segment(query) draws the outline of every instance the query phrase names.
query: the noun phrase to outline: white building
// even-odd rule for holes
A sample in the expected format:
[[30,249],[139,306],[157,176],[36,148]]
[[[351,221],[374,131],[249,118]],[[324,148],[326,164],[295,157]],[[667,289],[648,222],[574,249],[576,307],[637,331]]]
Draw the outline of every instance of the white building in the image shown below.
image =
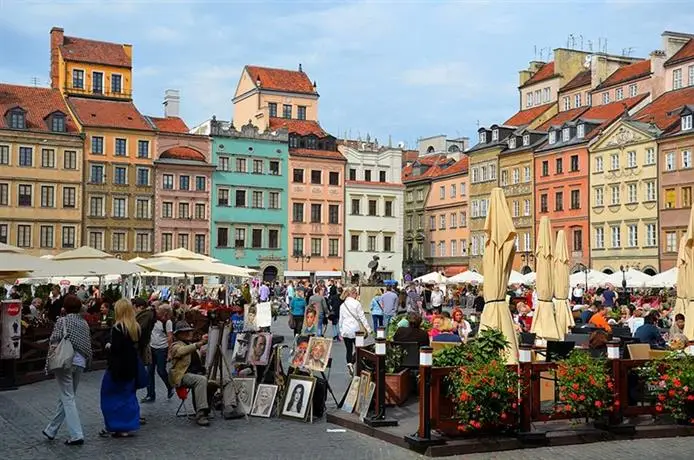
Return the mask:
[[445,135],[441,134],[418,139],[417,144],[417,149],[419,153],[419,157],[424,157],[430,155],[445,155],[450,158],[454,158],[457,162],[461,157],[461,154],[469,148],[469,138],[465,137],[450,139]]
[[400,281],[402,277],[403,249],[403,205],[404,187],[401,180],[402,162],[402,149],[398,148],[379,146],[377,142],[343,141],[339,147],[340,152],[347,158],[345,190],[345,272],[349,275],[359,275],[362,279],[369,276],[370,272],[368,265],[376,254],[380,259],[378,271],[382,279],[394,279]]

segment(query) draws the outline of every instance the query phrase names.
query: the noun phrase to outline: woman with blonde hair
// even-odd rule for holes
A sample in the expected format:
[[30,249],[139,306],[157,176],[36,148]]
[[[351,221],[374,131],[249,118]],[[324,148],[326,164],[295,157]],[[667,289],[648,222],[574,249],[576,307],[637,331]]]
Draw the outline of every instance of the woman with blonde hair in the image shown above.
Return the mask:
[[139,358],[137,346],[141,331],[135,315],[135,309],[128,299],[119,299],[115,305],[115,314],[114,325],[111,330],[111,340],[109,344],[108,367],[102,380],[101,393],[101,408],[106,428],[100,433],[101,436],[126,437],[132,432],[137,431],[140,427],[140,409],[136,395],[138,375],[141,365]]
[[356,333],[363,329],[369,334],[373,332],[366,318],[361,304],[358,299],[358,291],[356,287],[351,286],[344,289],[342,296],[344,302],[340,307],[339,323],[338,324],[340,332],[345,344],[346,352],[346,358],[348,370],[351,375],[353,372],[353,365],[355,361],[354,349],[356,338]]

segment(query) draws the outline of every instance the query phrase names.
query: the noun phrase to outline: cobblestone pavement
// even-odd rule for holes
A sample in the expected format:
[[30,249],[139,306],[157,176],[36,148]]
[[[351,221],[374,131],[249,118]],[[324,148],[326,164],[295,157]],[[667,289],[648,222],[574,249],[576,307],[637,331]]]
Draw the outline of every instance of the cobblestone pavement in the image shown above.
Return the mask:
[[[40,434],[56,405],[57,392],[54,382],[48,381],[22,387],[15,391],[0,392],[0,459],[22,460],[63,459],[206,459],[241,458],[266,459],[348,459],[352,460],[409,459],[423,458],[414,453],[372,438],[349,431],[333,432],[326,431],[341,428],[327,423],[322,419],[311,424],[279,419],[252,418],[245,420],[225,421],[216,417],[209,428],[199,428],[188,419],[174,417],[178,404],[176,397],[169,401],[163,398],[163,387],[158,389],[160,398],[155,404],[143,405],[142,412],[149,421],[135,437],[127,439],[102,439],[97,434],[102,427],[102,419],[99,407],[99,391],[102,372],[90,372],[84,375],[78,391],[78,404],[86,438],[85,446],[65,447],[60,438],[50,443]],[[647,440],[595,444],[465,456],[470,459],[564,459],[607,458],[611,460],[641,458],[690,459],[694,448],[694,440],[681,439]],[[330,379],[339,399],[346,386],[344,363],[344,346],[337,342],[333,348],[334,367]],[[286,327],[286,320],[278,320],[277,333],[284,333],[288,339],[291,335]],[[67,436],[63,429],[60,436]]]

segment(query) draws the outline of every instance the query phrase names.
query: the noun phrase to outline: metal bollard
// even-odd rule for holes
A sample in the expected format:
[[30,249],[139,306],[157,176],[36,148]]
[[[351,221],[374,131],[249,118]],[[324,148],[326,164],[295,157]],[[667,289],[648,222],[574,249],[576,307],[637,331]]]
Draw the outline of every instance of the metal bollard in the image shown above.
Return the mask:
[[370,418],[366,418],[363,422],[372,427],[378,427],[397,426],[399,421],[387,418],[385,400],[386,393],[385,388],[385,377],[386,371],[385,366],[386,344],[385,338],[376,338],[375,353],[377,358],[376,367],[377,390],[375,410],[375,414]]

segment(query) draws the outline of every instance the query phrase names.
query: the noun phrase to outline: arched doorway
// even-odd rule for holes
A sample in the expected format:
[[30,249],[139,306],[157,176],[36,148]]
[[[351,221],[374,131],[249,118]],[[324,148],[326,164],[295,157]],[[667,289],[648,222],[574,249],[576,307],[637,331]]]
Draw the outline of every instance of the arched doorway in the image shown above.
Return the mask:
[[650,276],[654,276],[657,274],[656,270],[652,267],[646,267],[645,269],[644,267],[643,273],[648,275]]
[[272,265],[268,265],[263,271],[263,281],[267,281],[270,282],[274,281],[277,277],[278,273],[278,268]]
[[601,271],[604,273],[608,275],[610,275],[614,273],[614,271],[610,268],[605,268]]
[[521,274],[525,275],[532,272],[532,269],[527,265],[521,268]]

